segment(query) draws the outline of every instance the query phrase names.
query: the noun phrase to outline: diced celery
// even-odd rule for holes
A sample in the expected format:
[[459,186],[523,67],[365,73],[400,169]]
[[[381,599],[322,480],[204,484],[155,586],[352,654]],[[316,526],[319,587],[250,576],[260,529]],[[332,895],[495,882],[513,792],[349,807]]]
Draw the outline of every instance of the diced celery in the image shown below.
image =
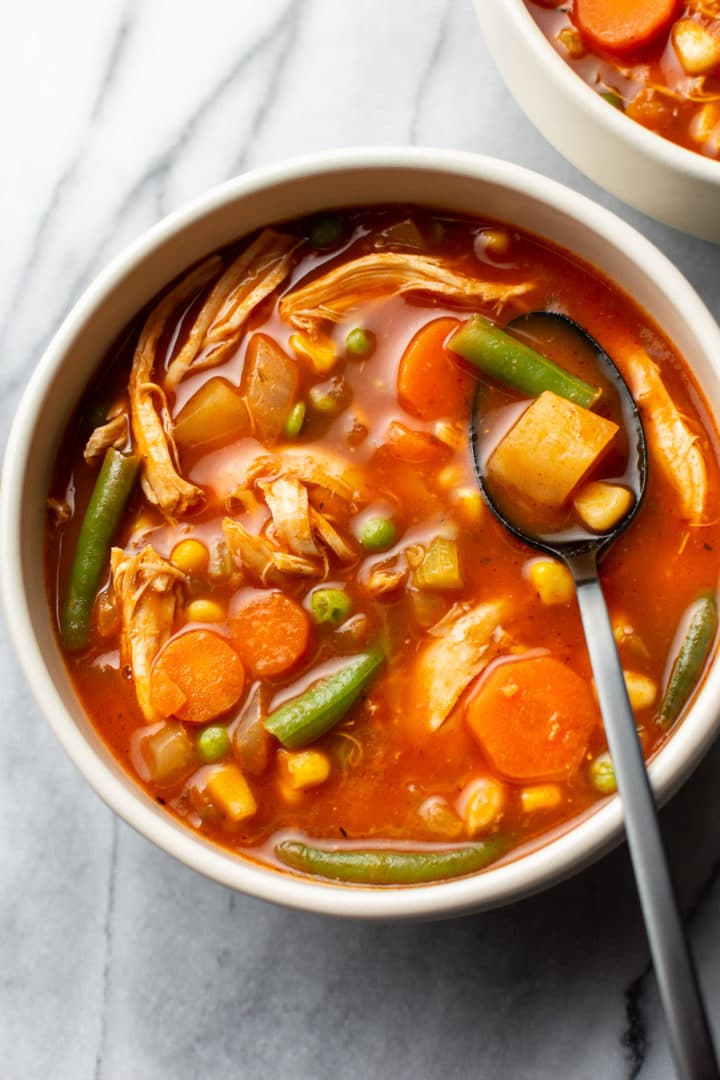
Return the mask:
[[459,561],[457,545],[455,540],[437,536],[433,539],[428,547],[423,561],[415,573],[415,584],[422,589],[461,589],[464,583]]

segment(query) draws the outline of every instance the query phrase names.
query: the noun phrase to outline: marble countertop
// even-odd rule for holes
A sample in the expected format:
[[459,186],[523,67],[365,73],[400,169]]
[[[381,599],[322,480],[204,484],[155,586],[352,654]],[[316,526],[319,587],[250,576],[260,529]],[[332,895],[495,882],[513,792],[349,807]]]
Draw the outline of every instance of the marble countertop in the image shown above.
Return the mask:
[[[2,629],[0,652],[3,734],[0,743],[0,1073],[9,1080],[188,1080],[195,1077],[310,1080],[460,1077],[598,1080],[639,1075],[657,1080],[672,1076],[662,1018],[626,850],[620,849],[584,873],[538,897],[489,914],[432,925],[365,925],[293,913],[233,893],[192,873],[115,819],[71,766],[35,705]],[[60,320],[96,272],[131,239],[187,199],[246,168],[304,151],[372,143],[444,146],[497,155],[545,172],[600,201],[634,223],[680,266],[715,313],[720,314],[719,250],[648,220],[603,193],[545,144],[507,95],[482,41],[470,0],[263,0],[205,0],[202,5],[155,0],[64,0],[63,4],[9,5],[4,13],[2,200],[0,427],[3,440],[29,373]],[[720,1015],[720,745],[661,816],[712,1015]]]

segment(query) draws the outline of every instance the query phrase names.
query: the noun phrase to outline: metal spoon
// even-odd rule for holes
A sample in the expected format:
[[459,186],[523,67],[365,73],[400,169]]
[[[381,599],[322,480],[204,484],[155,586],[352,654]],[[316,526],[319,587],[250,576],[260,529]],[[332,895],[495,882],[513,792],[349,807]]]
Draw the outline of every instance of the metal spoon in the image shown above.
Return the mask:
[[606,605],[598,574],[598,559],[627,528],[638,513],[646,487],[647,461],[644,431],[635,403],[617,368],[595,340],[573,321],[555,313],[537,312],[514,321],[508,329],[521,332],[530,326],[576,333],[593,352],[600,373],[618,392],[629,440],[628,467],[622,480],[634,490],[635,504],[610,532],[598,536],[580,528],[557,535],[535,535],[518,525],[504,504],[502,511],[486,485],[486,464],[493,447],[488,445],[488,431],[481,413],[482,388],[478,392],[469,430],[476,474],[485,500],[508,530],[525,542],[564,561],[573,576],[582,621],[619,793],[622,800],[627,838],[655,970],[669,1030],[670,1043],[678,1074],[685,1078],[716,1078],[720,1075],[697,976],[679,914],[652,793]]

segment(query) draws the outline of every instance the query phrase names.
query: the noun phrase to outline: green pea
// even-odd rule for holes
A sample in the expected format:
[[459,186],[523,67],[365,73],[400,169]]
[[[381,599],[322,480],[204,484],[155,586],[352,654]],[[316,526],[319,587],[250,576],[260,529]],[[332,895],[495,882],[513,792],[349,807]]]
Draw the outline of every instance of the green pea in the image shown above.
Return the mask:
[[198,735],[196,743],[197,752],[202,760],[206,762],[214,762],[228,755],[231,748],[231,740],[226,728],[221,725],[212,725],[207,727]]
[[616,791],[616,783],[614,767],[609,753],[605,752],[597,756],[590,764],[590,778],[592,783],[596,790],[603,794],[609,795]]
[[294,438],[299,435],[304,423],[306,411],[305,401],[299,400],[292,408],[285,423],[284,429],[284,433],[287,438]]
[[370,517],[364,522],[360,534],[360,542],[365,549],[372,551],[380,551],[385,550],[394,544],[396,537],[396,530],[392,519],[384,517]]
[[349,332],[346,338],[345,342],[348,353],[354,357],[362,358],[367,356],[373,351],[374,345],[374,336],[363,328],[358,326]]
[[345,620],[349,614],[352,606],[349,596],[342,590],[334,588],[322,588],[313,592],[310,599],[311,610],[313,617],[318,624],[328,624],[336,626]]
[[625,107],[623,99],[616,93],[612,91],[604,91],[599,94],[608,104],[624,113]]
[[344,238],[346,232],[344,222],[338,217],[332,216],[317,219],[310,228],[309,241],[312,247],[323,249],[329,248],[339,245]]

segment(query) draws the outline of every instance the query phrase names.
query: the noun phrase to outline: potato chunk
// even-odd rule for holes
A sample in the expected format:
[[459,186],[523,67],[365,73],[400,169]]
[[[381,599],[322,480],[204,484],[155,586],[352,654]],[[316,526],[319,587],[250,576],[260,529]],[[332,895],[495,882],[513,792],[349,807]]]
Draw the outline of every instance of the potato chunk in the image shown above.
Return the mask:
[[488,477],[495,485],[511,487],[527,498],[553,509],[562,507],[583,478],[608,450],[619,429],[615,423],[549,391],[545,391],[530,405],[494,451],[488,463]]
[[578,493],[574,502],[575,510],[582,521],[592,530],[600,533],[609,532],[629,511],[634,501],[634,497],[631,491],[622,485],[598,481],[588,483]]
[[187,402],[175,419],[174,434],[176,444],[182,448],[190,448],[247,434],[251,431],[247,407],[238,391],[222,377],[210,378]]

